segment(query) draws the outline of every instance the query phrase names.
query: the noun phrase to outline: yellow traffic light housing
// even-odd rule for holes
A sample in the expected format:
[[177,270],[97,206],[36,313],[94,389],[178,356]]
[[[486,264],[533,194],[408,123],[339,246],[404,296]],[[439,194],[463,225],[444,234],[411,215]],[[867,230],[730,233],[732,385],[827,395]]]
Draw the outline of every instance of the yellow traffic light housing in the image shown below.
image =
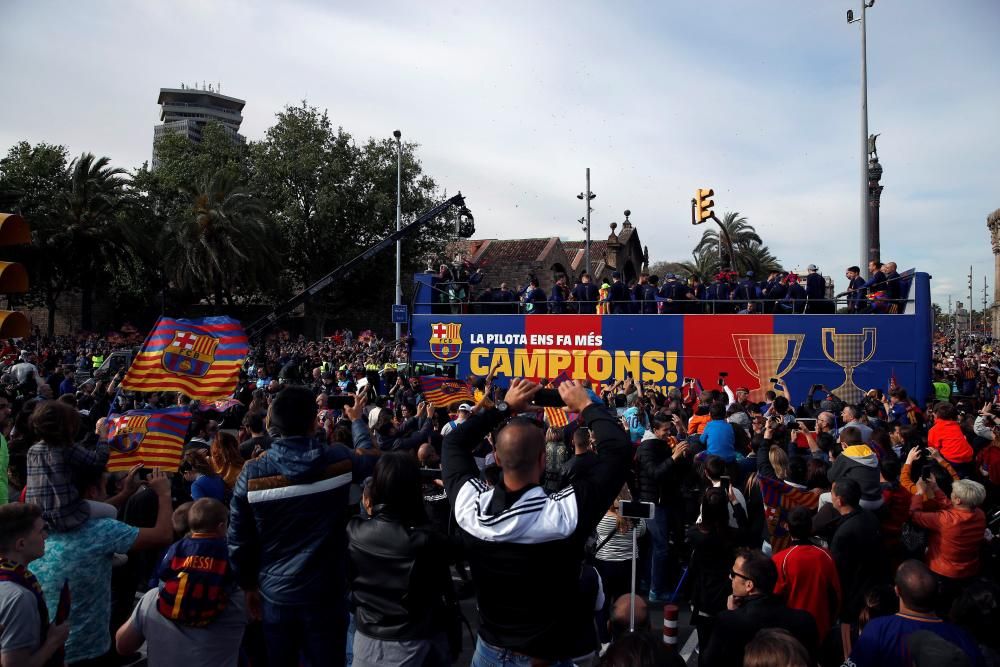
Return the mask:
[[714,202],[711,198],[714,194],[713,188],[700,188],[696,190],[694,202],[694,217],[693,224],[701,224],[710,219],[714,219],[715,217],[713,210]]
[[[31,242],[31,232],[27,222],[18,214],[0,213],[0,246],[8,246],[25,245]],[[29,290],[28,274],[23,265],[11,262],[0,262],[0,294],[23,294]],[[9,310],[0,310],[0,338],[21,338],[29,336],[31,332],[30,321],[23,313]]]

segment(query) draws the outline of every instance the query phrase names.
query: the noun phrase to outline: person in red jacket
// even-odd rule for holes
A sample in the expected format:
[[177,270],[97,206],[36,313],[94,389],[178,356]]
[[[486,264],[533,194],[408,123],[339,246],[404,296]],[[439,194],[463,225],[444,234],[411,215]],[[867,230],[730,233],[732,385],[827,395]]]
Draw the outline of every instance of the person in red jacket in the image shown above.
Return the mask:
[[934,425],[929,429],[927,446],[937,449],[941,454],[956,470],[963,477],[968,477],[972,470],[973,449],[964,434],[958,421],[958,415],[955,406],[950,403],[941,403],[934,410],[935,417]]
[[911,521],[915,525],[926,529],[928,533],[928,542],[925,560],[930,569],[939,578],[942,608],[947,609],[950,602],[972,578],[980,573],[980,549],[985,538],[986,518],[981,506],[986,497],[985,488],[980,483],[970,480],[957,480],[952,486],[950,498],[946,498],[944,494],[937,486],[933,477],[916,482],[920,493],[913,496]]
[[778,581],[774,591],[775,595],[783,599],[788,607],[809,612],[816,622],[820,644],[824,641],[827,634],[834,625],[840,607],[841,595],[839,575],[833,559],[827,550],[813,544],[808,540],[812,530],[811,511],[804,507],[796,507],[789,511],[788,520],[789,532],[792,538],[791,546],[774,554],[772,559],[778,571]]

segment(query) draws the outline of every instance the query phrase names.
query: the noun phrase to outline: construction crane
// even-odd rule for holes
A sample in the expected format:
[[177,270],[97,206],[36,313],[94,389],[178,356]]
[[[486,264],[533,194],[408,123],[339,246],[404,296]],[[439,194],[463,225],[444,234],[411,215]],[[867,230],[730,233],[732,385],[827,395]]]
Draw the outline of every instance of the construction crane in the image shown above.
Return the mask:
[[303,290],[277,306],[269,313],[250,324],[245,331],[251,340],[257,339],[266,331],[268,327],[317,294],[325,290],[335,282],[347,276],[351,271],[393,245],[398,240],[408,236],[453,207],[459,208],[455,224],[455,235],[467,239],[475,233],[474,219],[470,210],[466,207],[464,198],[460,192],[454,196],[432,207],[410,223],[383,239],[352,259],[339,266]]

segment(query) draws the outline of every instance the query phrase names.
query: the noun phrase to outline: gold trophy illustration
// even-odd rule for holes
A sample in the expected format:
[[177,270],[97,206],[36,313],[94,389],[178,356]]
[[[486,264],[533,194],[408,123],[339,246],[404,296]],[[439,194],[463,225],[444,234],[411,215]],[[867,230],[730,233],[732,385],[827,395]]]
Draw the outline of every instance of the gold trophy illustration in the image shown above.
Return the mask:
[[[835,396],[848,403],[858,403],[863,398],[865,391],[854,382],[853,375],[855,368],[867,362],[874,356],[876,349],[876,328],[864,327],[861,333],[837,333],[835,328],[823,328],[821,332],[822,350],[827,359],[843,368],[845,373],[845,381],[841,386],[831,391]],[[832,345],[832,353],[828,344],[828,334]]]
[[[772,379],[780,380],[792,370],[797,363],[805,336],[804,334],[732,334],[738,358],[745,371],[758,380],[759,386],[750,392],[750,400],[758,403],[766,401],[766,392],[774,390],[775,384]],[[782,367],[787,359],[788,363]]]

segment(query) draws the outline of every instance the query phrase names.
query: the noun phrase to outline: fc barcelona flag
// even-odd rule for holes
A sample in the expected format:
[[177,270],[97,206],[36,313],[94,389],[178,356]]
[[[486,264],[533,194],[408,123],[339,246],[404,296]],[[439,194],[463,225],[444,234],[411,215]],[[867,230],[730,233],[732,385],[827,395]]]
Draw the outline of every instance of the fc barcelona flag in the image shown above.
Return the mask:
[[443,377],[429,376],[421,376],[419,380],[424,398],[436,407],[446,408],[451,405],[461,401],[473,402],[474,396],[468,385],[462,381]]
[[109,445],[110,453],[107,469],[111,472],[127,470],[140,463],[147,468],[158,467],[168,471],[175,471],[181,462],[184,442],[192,415],[186,408],[178,408],[150,411],[137,410],[111,417],[109,421]]
[[161,391],[178,391],[194,399],[208,402],[229,398],[235,389],[241,367],[248,352],[247,338],[239,322],[228,317],[221,316],[190,320],[161,317],[121,383],[122,389],[142,392]]
[[802,490],[794,487],[781,480],[777,480],[758,475],[758,480],[761,490],[767,527],[772,551],[776,553],[790,545],[791,540],[788,530],[788,511],[797,506],[803,506],[814,511],[818,505],[818,493]]
[[567,413],[562,408],[554,407],[545,407],[544,410],[546,420],[551,428],[559,428],[568,426],[569,421]]

